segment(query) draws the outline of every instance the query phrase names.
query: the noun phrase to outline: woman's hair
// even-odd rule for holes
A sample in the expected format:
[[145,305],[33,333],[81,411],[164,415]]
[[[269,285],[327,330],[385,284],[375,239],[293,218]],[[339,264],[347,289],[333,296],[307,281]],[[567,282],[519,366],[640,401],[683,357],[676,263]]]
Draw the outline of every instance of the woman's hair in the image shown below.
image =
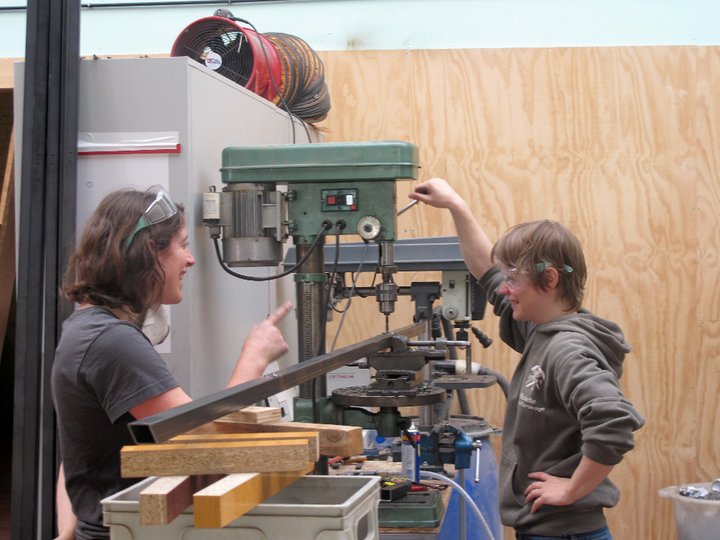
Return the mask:
[[545,267],[557,268],[559,275],[559,288],[562,298],[568,302],[573,310],[579,309],[582,303],[587,273],[585,259],[580,242],[570,230],[555,221],[543,220],[519,224],[509,229],[494,246],[491,254],[492,260],[508,267],[515,267],[517,271],[529,275],[532,283],[543,290],[547,290]]
[[87,220],[77,247],[71,254],[64,277],[61,291],[69,300],[80,303],[84,302],[111,308],[127,306],[135,313],[144,313],[150,308],[160,305],[164,275],[158,261],[158,254],[169,247],[172,239],[185,223],[183,205],[177,204],[178,212],[166,220],[138,230],[129,247],[127,242],[141,217],[156,198],[156,193],[131,190],[120,190],[107,195]]

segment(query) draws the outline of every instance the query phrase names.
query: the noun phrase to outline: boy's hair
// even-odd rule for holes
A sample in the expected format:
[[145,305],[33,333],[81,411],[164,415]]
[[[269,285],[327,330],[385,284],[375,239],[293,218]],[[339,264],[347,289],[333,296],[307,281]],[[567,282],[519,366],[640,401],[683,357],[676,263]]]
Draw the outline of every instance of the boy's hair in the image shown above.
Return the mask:
[[139,230],[128,247],[127,241],[142,216],[156,197],[154,193],[131,190],[119,190],[106,196],[88,219],[78,244],[70,256],[64,277],[61,291],[67,299],[80,303],[84,302],[111,308],[127,306],[135,313],[143,314],[150,308],[160,305],[164,276],[158,261],[158,254],[169,247],[172,239],[185,223],[183,205],[177,204],[177,213],[170,218]]
[[543,270],[547,267],[557,268],[559,275],[559,287],[561,298],[567,301],[573,310],[579,309],[582,303],[587,273],[585,260],[581,244],[577,238],[569,229],[557,222],[548,220],[541,220],[519,224],[509,229],[494,246],[491,253],[492,260],[508,267],[512,267],[530,276],[531,282],[537,287],[547,291],[546,274]]

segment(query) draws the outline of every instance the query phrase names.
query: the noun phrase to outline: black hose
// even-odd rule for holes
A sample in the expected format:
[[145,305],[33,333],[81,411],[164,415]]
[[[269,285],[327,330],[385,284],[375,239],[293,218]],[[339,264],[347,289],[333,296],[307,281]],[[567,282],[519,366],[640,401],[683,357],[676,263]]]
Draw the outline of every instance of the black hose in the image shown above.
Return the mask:
[[508,380],[500,373],[487,367],[481,366],[479,370],[479,375],[489,375],[495,377],[498,385],[500,386],[505,397],[507,399],[508,396],[509,386]]
[[460,410],[461,414],[466,415],[470,415],[470,409],[469,402],[467,396],[466,390],[462,388],[457,389],[458,403]]

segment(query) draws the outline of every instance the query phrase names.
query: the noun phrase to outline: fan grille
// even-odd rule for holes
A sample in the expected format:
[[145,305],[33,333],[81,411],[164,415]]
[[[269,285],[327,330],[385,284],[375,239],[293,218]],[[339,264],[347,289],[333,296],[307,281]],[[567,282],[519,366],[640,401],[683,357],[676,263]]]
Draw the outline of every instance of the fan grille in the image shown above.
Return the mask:
[[184,29],[178,37],[172,49],[171,56],[187,56],[215,71],[219,74],[243,86],[247,86],[252,76],[254,68],[254,57],[253,52],[246,36],[240,28],[231,21],[217,16],[199,20]]
[[197,20],[184,29],[177,38],[172,48],[171,56],[187,56],[253,92],[284,108],[293,114],[310,122],[324,120],[330,108],[330,99],[324,76],[324,66],[317,54],[301,38],[283,33],[268,33],[263,35],[251,29],[240,26],[233,20],[218,15]]

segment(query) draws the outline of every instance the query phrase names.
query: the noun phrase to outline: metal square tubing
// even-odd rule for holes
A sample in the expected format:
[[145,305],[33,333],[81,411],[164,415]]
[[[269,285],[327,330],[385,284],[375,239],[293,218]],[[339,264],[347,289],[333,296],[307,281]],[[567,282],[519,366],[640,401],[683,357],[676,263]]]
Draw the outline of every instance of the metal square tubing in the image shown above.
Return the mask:
[[390,347],[394,336],[415,337],[425,330],[425,323],[416,323],[392,332],[379,335],[335,351],[312,358],[260,378],[231,387],[188,403],[129,424],[132,437],[136,443],[155,443],[164,441],[235,411],[245,406],[251,405],[270,396],[313,379],[366,356]]

